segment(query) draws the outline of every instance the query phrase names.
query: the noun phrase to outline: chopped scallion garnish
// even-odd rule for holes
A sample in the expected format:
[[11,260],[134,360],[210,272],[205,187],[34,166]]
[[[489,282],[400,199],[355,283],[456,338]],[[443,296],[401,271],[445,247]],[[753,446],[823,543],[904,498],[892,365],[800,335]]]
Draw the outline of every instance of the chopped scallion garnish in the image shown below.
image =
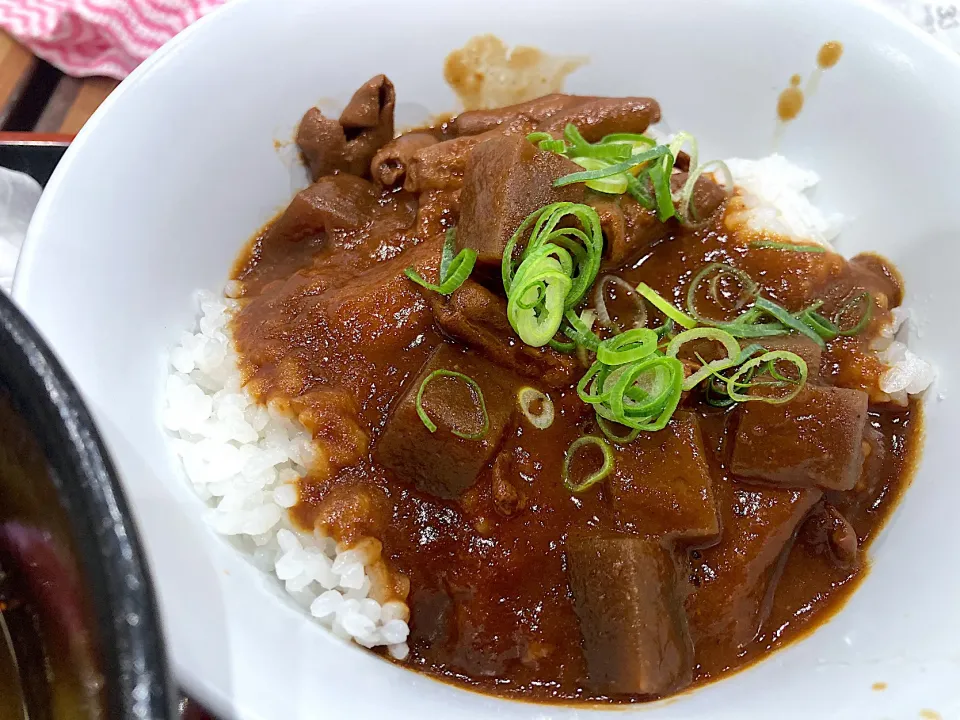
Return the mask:
[[[615,460],[612,448],[607,441],[599,437],[588,435],[578,439],[571,444],[566,452],[562,469],[562,477],[564,486],[573,493],[583,492],[612,473],[615,467]],[[600,468],[590,474],[580,482],[575,482],[571,476],[573,460],[580,451],[590,446],[595,446],[601,451],[603,460]]]
[[539,429],[547,429],[552,425],[555,415],[554,405],[549,396],[534,388],[526,386],[519,390],[517,396],[519,405],[523,414],[532,425]]
[[486,408],[482,391],[476,381],[462,373],[445,369],[437,369],[430,373],[422,382],[418,390],[415,403],[418,416],[431,433],[437,432],[437,424],[429,417],[422,403],[422,399],[426,388],[432,381],[439,377],[448,377],[461,380],[468,386],[476,401],[483,418],[481,428],[475,433],[464,433],[452,427],[451,432],[457,436],[469,440],[479,440],[485,436],[489,428],[489,418]]
[[661,157],[669,152],[667,146],[661,145],[633,155],[625,161],[610,165],[602,169],[573,173],[559,178],[553,182],[554,187],[560,187],[576,183],[614,176],[628,171],[640,165]]
[[440,284],[433,284],[424,279],[413,267],[409,267],[404,270],[404,274],[412,281],[429,290],[445,295],[451,294],[463,284],[471,274],[477,260],[477,251],[471,248],[464,248],[454,256],[455,244],[455,228],[449,228],[446,233],[439,268]]
[[750,242],[750,247],[758,249],[772,249],[805,253],[826,253],[827,249],[821,245],[805,244],[768,240],[758,240]]
[[[807,380],[808,369],[805,361],[795,353],[784,351],[773,351],[749,360],[741,365],[737,372],[726,380],[727,397],[736,402],[761,401],[773,404],[782,404],[790,401],[800,392]],[[781,360],[791,363],[796,367],[798,374],[796,378],[788,378],[777,370],[776,363]],[[755,377],[752,372],[760,368],[773,378],[773,382],[763,380],[746,382],[748,373],[751,378]],[[790,390],[784,395],[767,394],[770,389],[781,389],[786,387]],[[740,391],[752,388],[763,388],[755,393],[745,393]]]
[[[579,304],[594,281],[599,270],[603,249],[603,236],[598,215],[594,209],[587,205],[566,202],[551,204],[534,212],[523,221],[506,245],[502,259],[501,276],[508,300],[507,314],[510,324],[526,344],[538,347],[549,344],[559,330],[566,311]],[[514,266],[513,253],[518,244],[530,230],[518,266]],[[580,227],[564,224],[572,217]]]
[[669,357],[677,357],[682,346],[690,342],[698,340],[710,340],[720,343],[727,353],[727,357],[702,364],[701,368],[683,381],[682,389],[686,391],[691,390],[702,381],[714,373],[735,366],[741,359],[741,349],[739,344],[733,336],[726,332],[717,328],[696,328],[680,333],[672,339],[666,349],[665,354]]
[[690,329],[696,327],[697,323],[696,319],[687,315],[675,307],[646,284],[641,282],[637,287],[637,291],[648,301],[668,318],[685,328]]

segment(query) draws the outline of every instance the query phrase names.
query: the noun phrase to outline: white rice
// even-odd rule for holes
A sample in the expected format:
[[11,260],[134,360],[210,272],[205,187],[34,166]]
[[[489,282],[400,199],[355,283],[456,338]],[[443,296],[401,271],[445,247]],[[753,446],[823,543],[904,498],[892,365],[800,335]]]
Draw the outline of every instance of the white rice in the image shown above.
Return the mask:
[[331,538],[297,531],[291,524],[286,510],[297,503],[297,480],[308,471],[316,449],[304,427],[272,408],[261,407],[243,389],[227,324],[239,304],[205,291],[197,295],[201,315],[197,332],[184,334],[170,355],[170,373],[167,380],[163,423],[172,436],[171,444],[196,492],[209,506],[204,518],[217,532],[231,537],[256,567],[275,576],[299,605],[335,634],[368,647],[386,645],[390,654],[399,659],[406,658],[409,610],[403,602],[389,601],[383,605],[368,596],[372,586],[364,566],[376,558],[365,557],[363,550],[339,549]]
[[[297,480],[308,471],[316,450],[308,433],[298,422],[272,408],[259,406],[242,387],[228,324],[239,303],[221,295],[200,291],[197,295],[200,313],[197,331],[184,333],[171,354],[162,422],[171,435],[172,446],[197,494],[209,505],[204,518],[219,533],[230,536],[256,567],[275,576],[290,596],[316,620],[338,636],[368,647],[385,645],[392,656],[402,660],[407,654],[409,608],[399,600],[381,604],[368,596],[372,585],[364,567],[376,558],[365,557],[362,550],[339,548],[331,538],[298,531],[292,526],[286,510],[297,503]],[[828,247],[839,232],[843,218],[838,215],[825,216],[804,195],[820,181],[816,174],[797,167],[778,154],[757,160],[727,160],[744,202],[735,221],[757,231],[766,231],[807,243],[814,242]],[[910,311],[895,308],[891,325],[883,330],[874,347],[887,367],[878,388],[896,402],[905,403],[908,395],[924,392],[936,376],[932,367],[909,350],[903,341],[895,339]]]
[[756,160],[733,158],[726,161],[736,184],[740,189],[744,210],[743,220],[750,230],[770,232],[788,239],[818,244],[832,250],[832,242],[840,232],[844,218],[839,214],[826,215],[810,201],[806,194],[818,184],[820,179],[816,173],[796,166],[779,154],[773,154]]

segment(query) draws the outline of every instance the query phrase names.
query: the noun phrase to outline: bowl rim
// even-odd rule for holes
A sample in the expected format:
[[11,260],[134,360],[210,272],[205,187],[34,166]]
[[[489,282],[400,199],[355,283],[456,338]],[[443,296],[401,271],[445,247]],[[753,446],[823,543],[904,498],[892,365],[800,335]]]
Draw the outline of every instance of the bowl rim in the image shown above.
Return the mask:
[[106,710],[110,718],[173,718],[176,695],[169,674],[164,640],[153,584],[135,523],[115,469],[87,407],[72,380],[39,333],[6,295],[0,292],[0,355],[3,359],[3,383],[12,403],[40,444],[61,504],[66,512],[93,605],[105,688]]

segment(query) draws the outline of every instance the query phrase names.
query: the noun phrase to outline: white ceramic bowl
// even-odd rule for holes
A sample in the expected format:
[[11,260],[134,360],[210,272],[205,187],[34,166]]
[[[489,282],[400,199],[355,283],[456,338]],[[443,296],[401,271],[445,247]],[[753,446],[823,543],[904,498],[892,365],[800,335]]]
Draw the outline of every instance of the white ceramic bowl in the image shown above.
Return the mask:
[[745,672],[666,702],[628,710],[652,719],[919,718],[922,709],[960,718],[960,582],[951,565],[960,490],[956,475],[960,398],[953,396],[960,256],[960,206],[954,178],[960,163],[960,61],[924,36],[876,9],[850,0],[651,0],[643,2],[485,0],[467,7],[423,0],[332,2],[312,0],[235,0],[170,43],[121,85],[84,129],[59,167],[36,213],[17,275],[15,296],[64,359],[92,407],[123,476],[156,575],[176,674],[188,690],[225,717],[302,719],[320,717],[574,718],[590,710],[508,702],[465,692],[396,667],[331,637],[282,599],[277,588],[201,523],[202,506],[175,468],[157,419],[165,350],[193,320],[192,291],[221,286],[242,243],[285,203],[304,174],[274,148],[274,139],[288,139],[305,108],[325,98],[344,102],[359,82],[384,71],[396,82],[401,125],[456,106],[441,76],[444,56],[476,33],[491,32],[508,41],[591,58],[566,84],[569,91],[594,94],[651,94],[660,100],[670,126],[698,134],[705,157],[756,156],[770,153],[776,97],[793,73],[808,73],[823,41],[842,40],[845,55],[783,137],[781,152],[823,175],[817,202],[853,218],[839,242],[844,253],[874,249],[895,260],[907,280],[908,302],[922,319],[912,344],[940,367],[941,377],[927,397],[927,442],[917,478],[873,549],[873,569],[847,606],[826,627]]

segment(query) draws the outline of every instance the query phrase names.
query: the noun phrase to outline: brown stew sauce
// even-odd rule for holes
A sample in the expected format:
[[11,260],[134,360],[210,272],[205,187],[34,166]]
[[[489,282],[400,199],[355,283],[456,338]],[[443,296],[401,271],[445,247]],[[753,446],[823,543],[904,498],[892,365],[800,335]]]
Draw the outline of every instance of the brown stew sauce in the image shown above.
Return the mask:
[[[459,500],[441,500],[398,481],[374,460],[373,450],[392,402],[443,339],[434,325],[426,294],[399,274],[405,266],[434,267],[440,249],[436,234],[455,220],[455,211],[443,197],[418,198],[402,190],[383,190],[377,222],[362,229],[293,243],[271,241],[265,228],[240,259],[235,271],[246,299],[233,327],[247,385],[261,401],[287,403],[329,452],[312,475],[303,479],[294,517],[306,530],[318,524],[346,544],[370,535],[381,540],[384,564],[411,608],[410,656],[405,664],[439,678],[495,694],[542,701],[643,701],[650,696],[604,697],[584,690],[586,670],[565,567],[564,542],[569,534],[585,531],[632,532],[603,484],[574,496],[559,481],[565,447],[586,432],[596,432],[595,422],[572,390],[551,393],[557,408],[556,422],[543,432],[517,420],[504,441],[520,484],[522,510],[507,518],[497,509],[490,466]],[[861,550],[853,566],[837,566],[802,531],[770,581],[774,591],[757,638],[742,650],[692,623],[695,648],[694,686],[738,670],[821,625],[840,608],[867,571],[863,548],[878,532],[908,482],[919,444],[921,409],[871,401],[869,423],[876,438],[856,489],[826,494],[856,530]],[[872,255],[847,262],[841,256],[750,248],[752,233],[732,226],[730,208],[704,230],[677,229],[619,274],[634,286],[643,280],[681,308],[693,273],[709,262],[727,262],[748,271],[766,295],[793,310],[847,279],[851,287],[875,284],[879,266],[882,287],[870,286],[882,303],[899,304],[901,290],[894,270]],[[717,499],[748,503],[756,486],[741,484],[727,469],[737,413],[696,405]],[[822,361],[827,382],[854,388],[875,388],[880,366],[864,348],[886,314],[881,308],[867,334],[829,342]],[[677,546],[678,562],[687,569],[689,600],[724,569],[713,566],[710,547]],[[391,276],[387,295],[364,296],[364,283],[379,272]],[[656,448],[651,446],[648,462],[658,463]]]

